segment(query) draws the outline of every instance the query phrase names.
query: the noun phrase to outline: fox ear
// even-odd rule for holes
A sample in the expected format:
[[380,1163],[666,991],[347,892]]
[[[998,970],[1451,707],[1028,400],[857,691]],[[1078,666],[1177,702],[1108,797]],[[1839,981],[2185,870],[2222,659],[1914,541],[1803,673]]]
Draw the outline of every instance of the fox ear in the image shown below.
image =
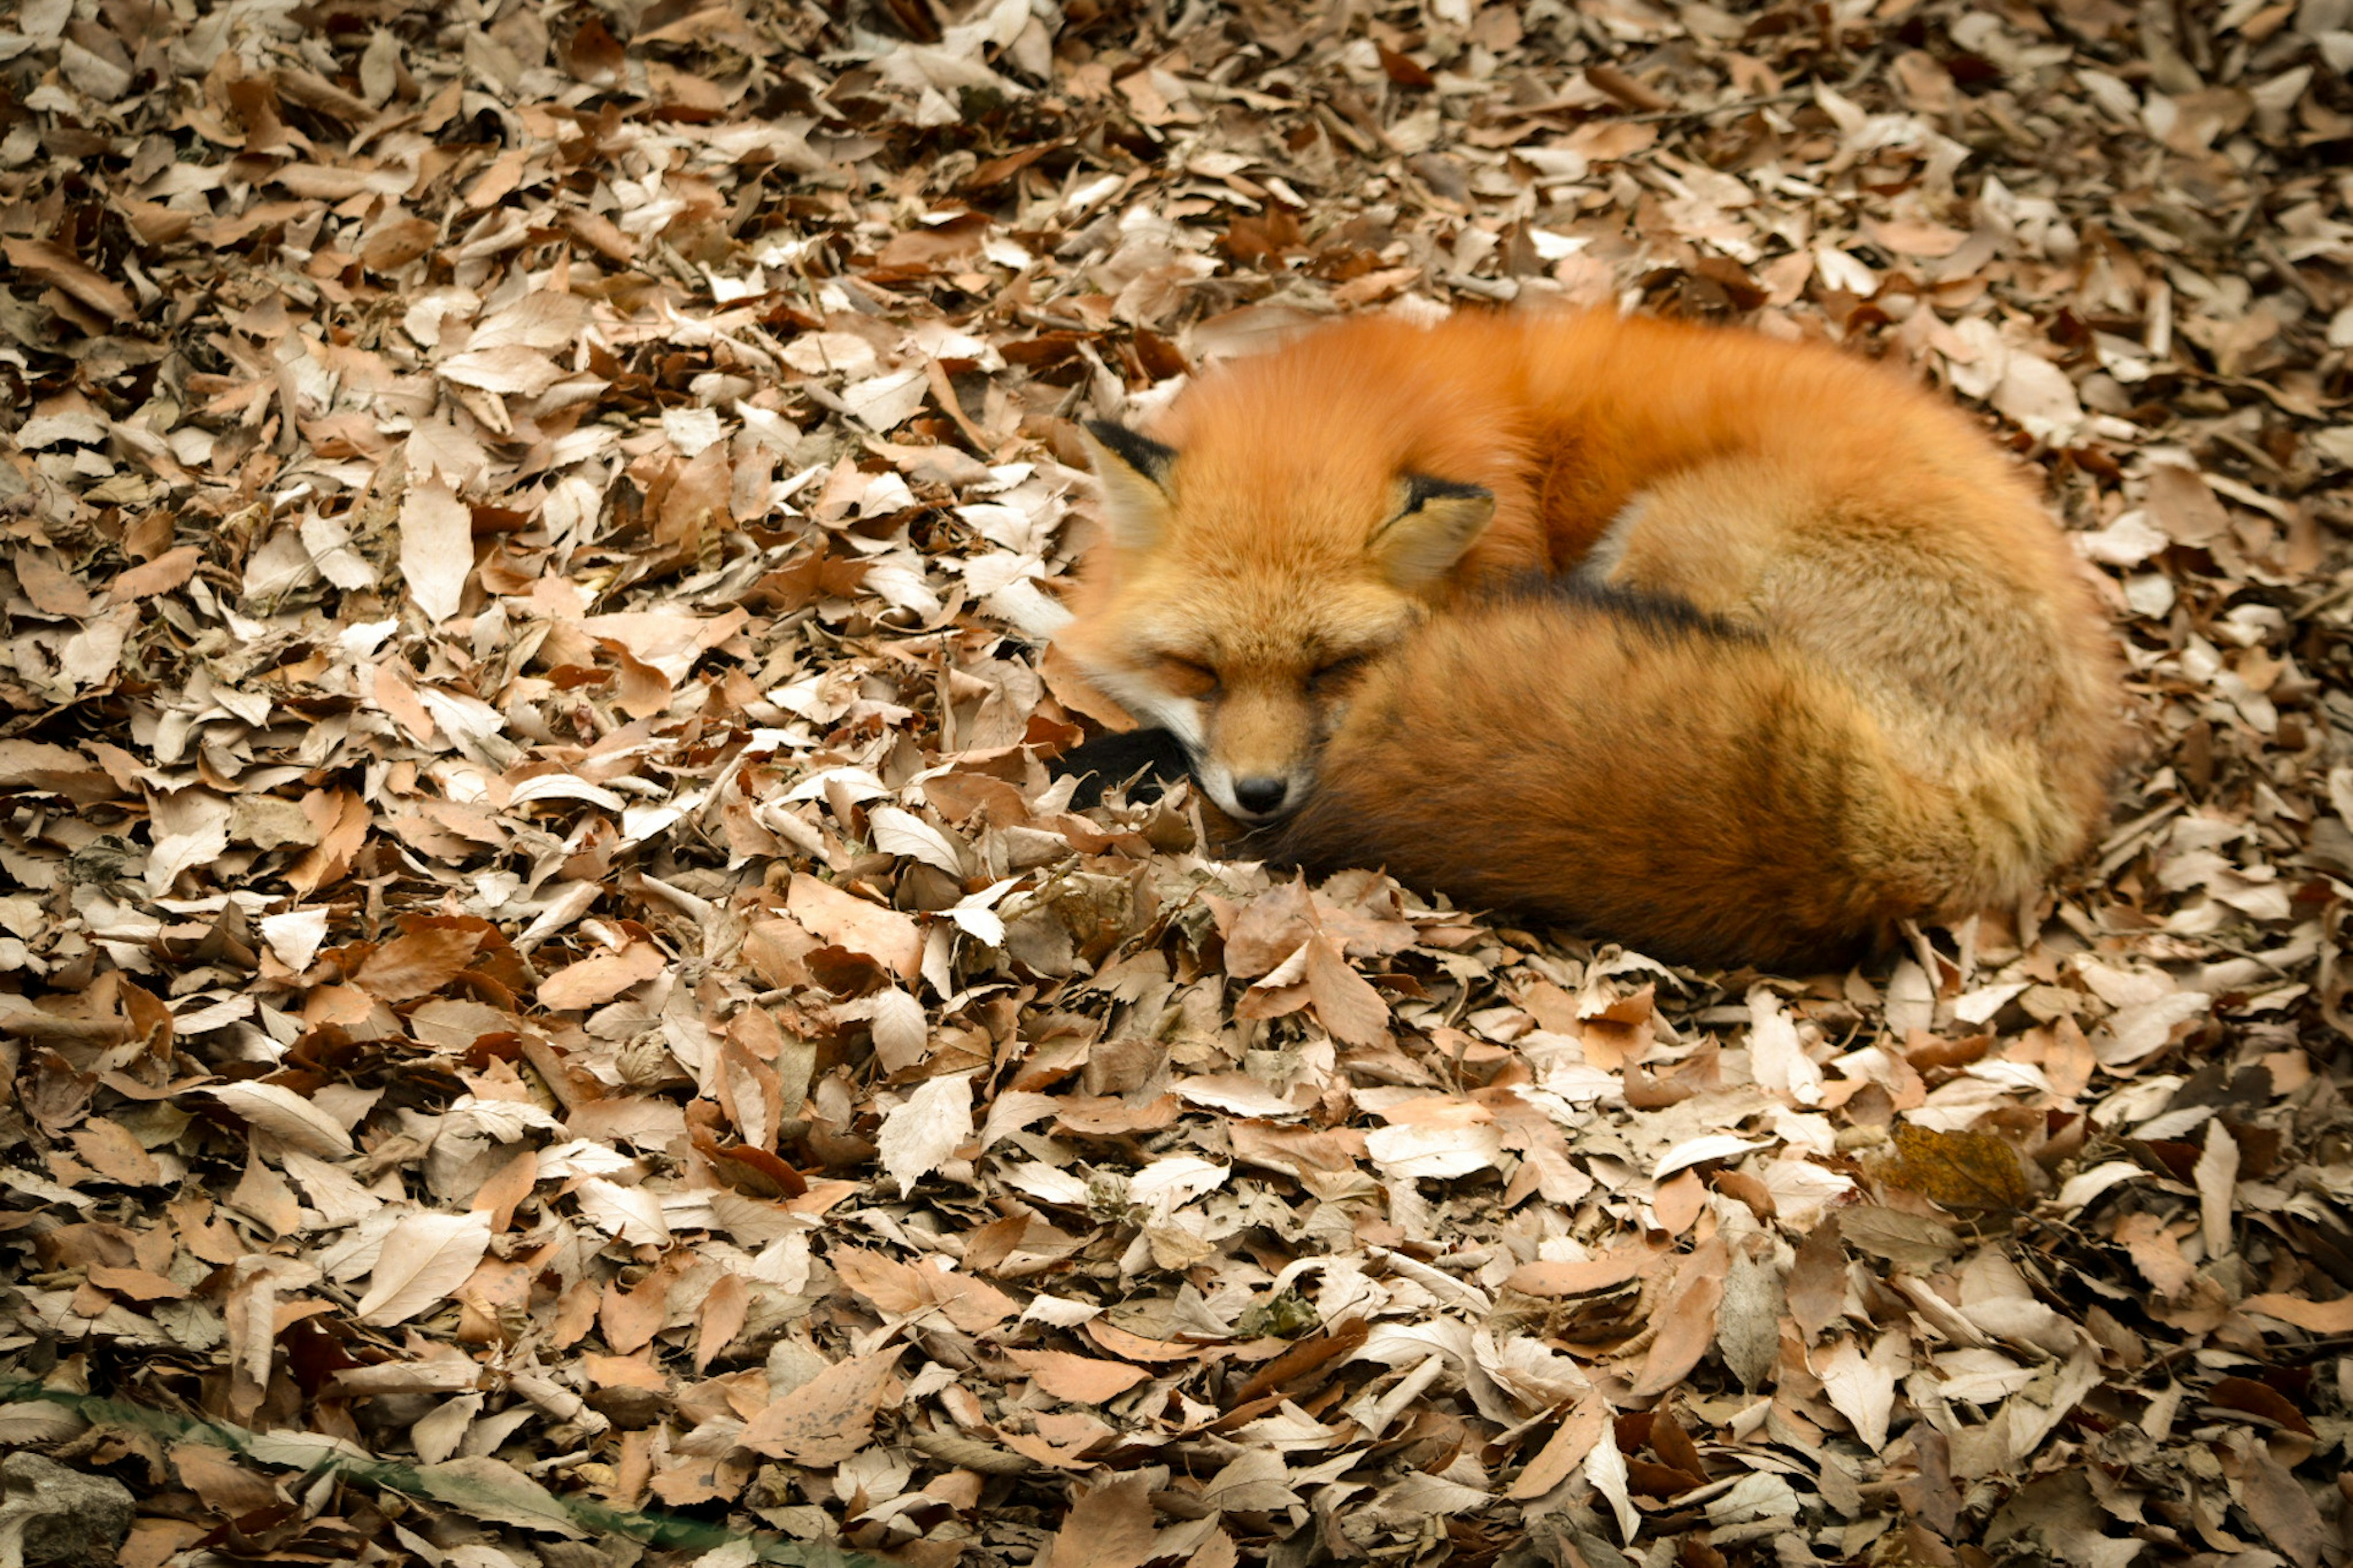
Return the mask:
[[1399,510],[1374,535],[1371,547],[1393,584],[1412,592],[1430,584],[1449,573],[1490,523],[1495,510],[1493,494],[1482,487],[1409,475],[1399,484]]
[[1175,449],[1111,421],[1088,421],[1084,426],[1085,443],[1104,501],[1104,514],[1113,539],[1120,549],[1134,552],[1151,549],[1166,533],[1173,505],[1168,489],[1170,470],[1177,455]]

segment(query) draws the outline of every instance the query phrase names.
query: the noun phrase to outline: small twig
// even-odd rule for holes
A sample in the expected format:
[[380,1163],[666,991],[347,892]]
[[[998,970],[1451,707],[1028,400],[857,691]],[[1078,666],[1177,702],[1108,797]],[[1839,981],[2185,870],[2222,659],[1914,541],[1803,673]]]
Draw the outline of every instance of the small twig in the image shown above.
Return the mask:
[[1623,122],[1653,122],[1677,120],[1707,118],[1721,114],[1744,112],[1758,108],[1810,100],[1814,95],[1810,88],[1727,102],[1708,107],[1671,109],[1620,115],[1617,120]]
[[1648,112],[1662,111],[1672,108],[1672,100],[1615,66],[1604,63],[1588,66],[1585,72],[1587,81],[1629,110]]
[[[2223,939],[2211,932],[2193,939],[2204,946],[2243,960],[2254,963],[2283,977],[2292,977],[2296,972],[2270,957]],[[2305,962],[2309,962],[2317,957],[2317,952],[2306,955]]]
[[2325,314],[2329,313],[2329,307],[2303,279],[2292,262],[2280,248],[2275,240],[2266,234],[2257,234],[2253,239],[2254,249],[2278,279],[2303,298],[2309,307]]
[[26,1007],[13,1007],[0,1013],[0,1034],[46,1042],[109,1046],[121,1043],[131,1036],[128,1024],[122,1019],[90,1019],[64,1017]]
[[910,1434],[909,1444],[918,1451],[955,1466],[987,1475],[1015,1476],[1025,1474],[1039,1468],[1038,1462],[1017,1453],[985,1442],[935,1432],[917,1431]]
[[[1668,108],[1618,116],[1619,121],[1633,122],[1651,122],[1710,117],[1721,114],[1738,113],[1764,107],[1813,100],[1817,93],[1820,84],[1700,108]],[[1875,50],[1831,89],[1843,94],[1861,85],[1875,71],[1883,52]],[[1593,79],[1592,70],[1588,71],[1588,79]]]
[[2290,619],[2301,620],[2319,613],[2353,595],[2353,577],[2348,577],[2293,608],[2290,613]]

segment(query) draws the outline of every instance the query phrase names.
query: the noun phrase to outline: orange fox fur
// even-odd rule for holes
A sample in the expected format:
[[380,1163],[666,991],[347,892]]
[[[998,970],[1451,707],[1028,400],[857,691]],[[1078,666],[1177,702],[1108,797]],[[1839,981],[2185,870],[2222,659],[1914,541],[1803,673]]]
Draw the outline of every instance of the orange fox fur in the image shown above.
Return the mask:
[[1668,322],[1591,315],[1457,316],[1435,327],[1360,318],[1204,374],[1145,437],[1106,425],[1093,434],[1109,538],[1092,552],[1064,647],[1103,690],[1183,741],[1202,787],[1269,852],[1314,866],[1373,865],[1472,904],[1507,907],[1693,963],[1791,964],[1841,956],[1903,916],[1947,919],[2028,896],[2098,827],[2124,739],[2116,651],[2084,572],[2012,465],[1962,416],[1933,394],[1834,350]]

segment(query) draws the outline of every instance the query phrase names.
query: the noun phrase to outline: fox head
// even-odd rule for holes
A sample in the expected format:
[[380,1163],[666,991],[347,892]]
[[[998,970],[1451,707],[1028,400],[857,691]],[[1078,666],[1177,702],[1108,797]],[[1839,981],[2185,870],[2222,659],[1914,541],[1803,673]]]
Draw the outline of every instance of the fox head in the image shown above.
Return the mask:
[[1366,668],[1406,636],[1494,514],[1489,489],[1405,469],[1384,442],[1200,441],[1173,447],[1112,423],[1086,427],[1108,532],[1089,569],[1090,598],[1059,640],[1099,687],[1143,721],[1168,729],[1185,744],[1198,781],[1223,812],[1246,824],[1271,823],[1300,805],[1314,784],[1318,752]]

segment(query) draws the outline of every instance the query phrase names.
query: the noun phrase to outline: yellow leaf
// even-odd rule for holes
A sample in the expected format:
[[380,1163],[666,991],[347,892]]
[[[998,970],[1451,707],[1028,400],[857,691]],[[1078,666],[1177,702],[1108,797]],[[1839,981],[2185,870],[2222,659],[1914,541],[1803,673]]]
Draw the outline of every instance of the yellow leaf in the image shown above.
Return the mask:
[[2011,1146],[1995,1134],[1972,1131],[1944,1131],[1910,1123],[1899,1123],[1894,1132],[1894,1152],[1879,1168],[1879,1179],[1887,1185],[1914,1193],[1947,1208],[2017,1210],[2025,1206],[2033,1194],[2019,1155]]

